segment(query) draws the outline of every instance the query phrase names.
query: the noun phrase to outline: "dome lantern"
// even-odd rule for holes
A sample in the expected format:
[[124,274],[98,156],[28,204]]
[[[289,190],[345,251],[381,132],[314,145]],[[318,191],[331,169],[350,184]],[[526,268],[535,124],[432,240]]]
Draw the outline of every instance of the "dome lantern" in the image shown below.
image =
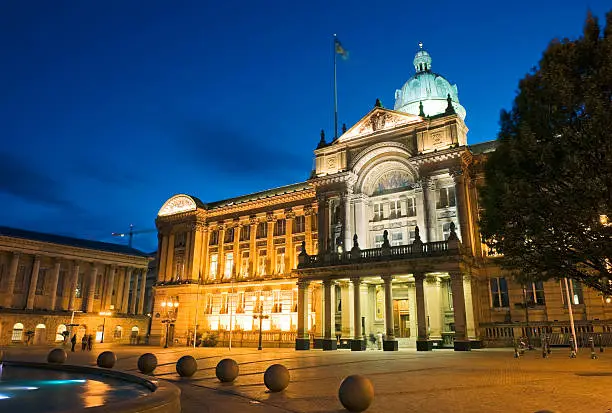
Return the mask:
[[427,51],[423,49],[423,43],[419,41],[419,51],[417,52],[413,61],[413,64],[417,73],[422,72],[426,72],[431,70],[431,64],[432,60],[431,57]]

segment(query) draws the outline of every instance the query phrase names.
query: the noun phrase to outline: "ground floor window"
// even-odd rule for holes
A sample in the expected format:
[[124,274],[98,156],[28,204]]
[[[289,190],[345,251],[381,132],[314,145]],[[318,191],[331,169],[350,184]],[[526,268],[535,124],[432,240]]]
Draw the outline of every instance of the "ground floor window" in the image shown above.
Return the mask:
[[12,337],[12,341],[23,341],[23,333],[24,327],[22,323],[17,323],[13,325]]
[[66,326],[64,324],[60,324],[57,328],[56,332],[56,336],[55,340],[56,342],[60,342],[64,341],[64,335],[67,330]]
[[490,279],[490,283],[491,305],[494,308],[509,307],[509,302],[507,280],[503,277],[496,277]]

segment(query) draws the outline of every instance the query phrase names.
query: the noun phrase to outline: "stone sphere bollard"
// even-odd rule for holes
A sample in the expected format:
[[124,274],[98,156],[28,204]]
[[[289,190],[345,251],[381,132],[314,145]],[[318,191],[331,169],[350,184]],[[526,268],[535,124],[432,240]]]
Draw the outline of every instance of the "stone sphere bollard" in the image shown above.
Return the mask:
[[158,361],[155,355],[151,353],[145,353],[139,357],[137,364],[139,371],[144,374],[149,374],[153,372],[157,366]]
[[227,358],[222,360],[217,364],[216,369],[216,376],[221,382],[228,383],[232,382],[238,377],[239,373],[239,366],[237,362],[232,359]]
[[194,375],[197,370],[197,362],[194,357],[190,356],[191,355],[187,355],[181,357],[176,364],[176,370],[178,374],[182,377],[190,377]]
[[47,360],[48,363],[59,364],[61,364],[65,362],[67,358],[67,354],[63,349],[59,348],[54,348],[56,349],[53,349],[48,353]]
[[268,389],[272,392],[279,392],[285,389],[288,385],[290,381],[290,374],[288,369],[284,366],[280,364],[274,364],[267,368],[264,374],[264,383]]
[[374,396],[374,389],[370,380],[363,376],[359,375],[352,375],[345,378],[341,384],[339,390],[339,399],[343,406],[350,412],[363,412],[369,407],[373,400]]
[[113,368],[117,360],[116,355],[111,351],[105,351],[101,353],[100,353],[97,359],[97,366],[100,367],[105,368],[109,368],[107,369]]

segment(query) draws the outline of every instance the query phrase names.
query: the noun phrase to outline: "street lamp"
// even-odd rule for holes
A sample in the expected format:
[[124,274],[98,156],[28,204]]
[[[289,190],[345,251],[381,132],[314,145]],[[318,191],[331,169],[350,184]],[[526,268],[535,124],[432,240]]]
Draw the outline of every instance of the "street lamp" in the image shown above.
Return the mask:
[[107,316],[111,316],[112,314],[112,312],[108,311],[103,311],[99,313],[99,315],[104,317],[103,320],[103,325],[100,343],[104,343],[105,325],[105,321]]
[[259,319],[259,331],[258,346],[258,350],[262,350],[262,323],[263,319],[268,319],[269,317],[268,315],[264,315],[263,312],[264,295],[260,295],[259,298],[259,314],[255,314],[255,307],[257,303],[257,299],[256,297],[252,297],[254,309],[253,312],[254,312],[253,317],[255,319]]
[[170,324],[175,322],[179,304],[178,300],[171,297],[167,300],[161,302],[162,311],[164,312],[164,318],[161,322],[166,325],[166,336],[164,348],[168,348],[169,334],[169,328]]

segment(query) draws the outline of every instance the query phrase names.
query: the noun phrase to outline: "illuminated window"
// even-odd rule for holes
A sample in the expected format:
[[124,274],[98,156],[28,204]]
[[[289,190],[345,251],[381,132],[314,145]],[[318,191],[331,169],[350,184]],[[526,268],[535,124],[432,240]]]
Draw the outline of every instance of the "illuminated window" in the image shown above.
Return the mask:
[[259,222],[257,226],[256,237],[257,239],[266,238],[267,236],[267,222]]
[[274,236],[282,236],[286,234],[286,220],[284,219],[280,219],[275,222],[274,231]]
[[78,298],[82,298],[83,288],[83,283],[84,273],[80,272],[82,273],[79,273],[77,279],[75,297]]
[[453,296],[451,284],[451,280],[449,279],[447,280],[446,281],[447,298],[448,302],[448,308],[451,312],[454,309],[453,304]]
[[17,323],[13,325],[12,336],[12,340],[13,342],[18,341],[22,341],[23,339],[23,333],[24,327],[22,323]]
[[509,302],[507,282],[504,277],[496,277],[490,279],[491,307],[496,308],[509,307]]
[[240,292],[237,294],[236,313],[244,313],[245,311],[245,294],[244,292]]
[[207,314],[212,314],[213,306],[213,298],[212,294],[207,294],[205,300],[205,306],[204,313]]
[[299,264],[299,254],[301,253],[302,249],[302,248],[301,244],[299,244],[295,246],[295,255],[294,262],[296,266],[297,264],[298,262]]
[[291,311],[295,313],[299,310],[297,310],[298,304],[298,291],[297,289],[293,289],[292,294],[292,304]]
[[225,230],[224,239],[224,243],[232,243],[234,240],[234,228],[228,228]]
[[240,232],[240,241],[246,241],[250,240],[250,232],[251,228],[250,225],[245,225],[241,227]]
[[123,328],[120,326],[116,326],[114,332],[114,338],[117,339],[121,339],[123,334]]
[[416,238],[416,232],[415,227],[410,227],[408,231],[409,239],[409,244],[415,243],[414,242]]
[[382,245],[384,241],[384,237],[383,234],[378,234],[376,235],[375,236],[375,240],[374,245],[375,243],[375,248],[380,248]]
[[282,297],[280,289],[275,291],[273,291],[273,294],[272,313],[281,313],[282,311]]
[[266,254],[266,250],[260,250],[259,252],[257,265],[258,271],[257,269],[258,275],[265,275],[266,273],[266,262],[267,258]]
[[229,296],[227,293],[223,293],[221,297],[222,298],[221,303],[219,314],[228,314],[229,306]]
[[285,271],[285,248],[278,248],[276,251],[276,273],[279,274],[283,274]]
[[59,324],[56,331],[56,336],[55,341],[57,342],[61,342],[65,340],[64,334],[67,330],[67,327],[63,324]]
[[398,232],[392,232],[391,235],[391,245],[394,246],[403,245],[403,233],[400,231],[396,231]]
[[175,265],[175,271],[174,278],[175,280],[179,280],[183,279],[184,271],[184,263],[182,257],[177,259],[177,261]]
[[209,245],[218,245],[219,236],[219,232],[218,230],[214,230],[210,232]]
[[217,277],[218,265],[218,256],[217,254],[213,254],[211,255],[210,268],[210,278],[214,279]]
[[401,216],[401,208],[400,201],[398,200],[394,200],[389,203],[390,211],[389,218],[394,219],[392,218],[397,218]]
[[[572,305],[577,305],[584,304],[583,295],[582,285],[577,281],[568,279],[568,283],[570,290],[570,296]],[[565,286],[565,280],[560,280],[562,295],[562,301],[565,306],[567,306],[567,296]]]
[[305,232],[305,216],[301,215],[303,216],[296,216],[293,222],[293,232],[296,233],[301,233]]
[[538,281],[533,283],[528,283],[525,291],[526,297],[526,301],[528,305],[545,305],[544,288],[542,281]]
[[42,267],[39,271],[39,272],[36,285],[35,292],[36,295],[42,295],[44,291],[45,280],[47,273],[47,269]]
[[383,204],[381,203],[375,203],[374,206],[374,216],[373,220],[375,221],[382,220],[383,218]]
[[447,187],[438,189],[437,193],[437,197],[436,208],[438,209],[450,207],[454,207],[456,204],[455,192],[455,188],[451,186],[452,187]]
[[442,224],[442,228],[443,240],[447,240],[449,237],[451,233],[451,224],[450,222]]
[[234,262],[234,258],[233,253],[225,253],[224,277],[227,278],[231,278],[233,270]]
[[248,277],[249,263],[249,251],[243,251],[241,257],[241,259],[240,274],[242,278]]
[[98,273],[97,277],[96,278],[96,282],[94,294],[94,298],[99,299],[101,295],[102,291],[102,276],[103,274]]
[[406,199],[406,214],[409,218],[410,217],[416,216],[416,205],[415,198],[411,197]]

